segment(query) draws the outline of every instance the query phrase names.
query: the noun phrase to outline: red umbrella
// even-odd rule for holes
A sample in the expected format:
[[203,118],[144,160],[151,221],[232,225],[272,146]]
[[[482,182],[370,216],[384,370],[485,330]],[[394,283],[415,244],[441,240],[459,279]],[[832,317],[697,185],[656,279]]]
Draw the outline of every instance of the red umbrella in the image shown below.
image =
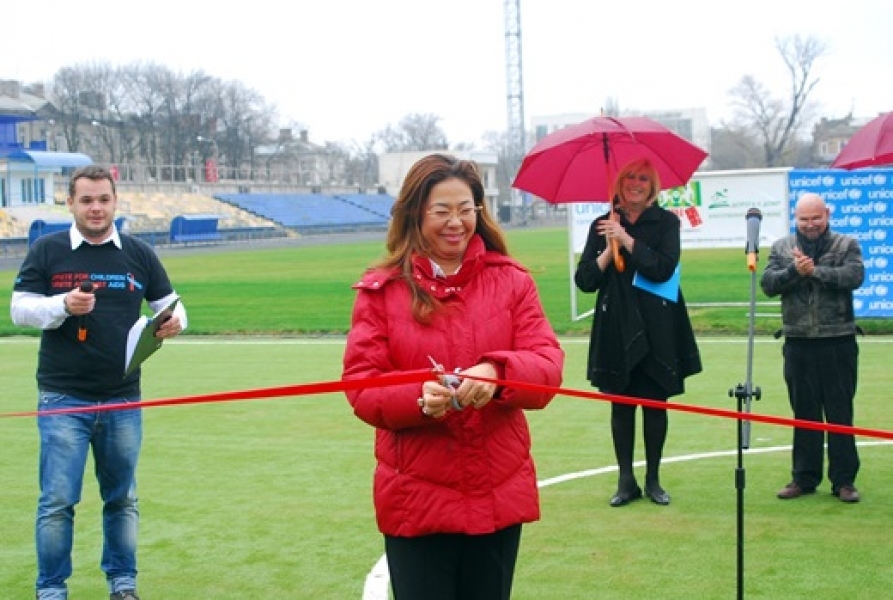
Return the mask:
[[[615,177],[622,167],[638,159],[647,158],[659,173],[661,190],[684,185],[707,156],[705,151],[654,120],[644,117],[595,117],[549,134],[538,142],[526,155],[512,186],[533,194],[551,203],[587,202],[610,201]],[[624,269],[615,246],[616,267],[620,270]]]
[[893,111],[880,115],[872,120],[854,134],[834,161],[831,166],[836,168],[855,169],[863,167],[893,164]]

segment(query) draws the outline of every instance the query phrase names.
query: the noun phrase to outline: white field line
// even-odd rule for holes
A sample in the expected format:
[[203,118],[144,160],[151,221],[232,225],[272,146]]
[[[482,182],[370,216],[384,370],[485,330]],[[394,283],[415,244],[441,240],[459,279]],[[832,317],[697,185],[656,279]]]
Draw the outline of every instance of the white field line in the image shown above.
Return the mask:
[[[220,339],[213,336],[202,336],[193,338],[187,336],[166,341],[166,344],[212,345],[343,345],[345,341],[344,337],[320,338],[286,338],[245,336]],[[382,555],[366,577],[362,600],[387,600],[389,591],[389,575],[385,556]],[[595,469],[571,473],[543,480],[537,484],[540,488],[581,478],[615,472],[617,466],[610,466]],[[713,458],[738,454],[736,449],[716,452],[695,454],[664,458],[661,463],[669,463]],[[698,345],[747,343],[748,339],[739,337],[698,339]],[[19,336],[0,338],[0,344],[26,344],[37,345],[39,339],[35,337]],[[744,450],[744,454],[757,454],[790,450],[791,446],[778,446],[774,447]],[[589,344],[588,336],[560,337],[560,344]],[[893,337],[862,338],[858,343],[883,344],[893,343]],[[891,441],[858,442],[858,446],[882,445],[893,444]],[[782,343],[774,339],[755,339],[754,343]],[[635,466],[643,466],[645,461],[639,461]]]
[[[389,574],[385,554],[379,558],[366,578],[362,600],[387,600],[389,589]],[[542,488],[582,478],[611,473],[618,471],[616,465],[566,474],[538,481],[538,487]],[[681,462],[737,455],[737,449],[712,452],[691,454],[672,457],[662,459],[661,464]],[[743,455],[761,454],[791,450],[791,445],[743,450]],[[856,445],[861,447],[883,445],[893,445],[893,441],[874,441],[860,442]],[[645,461],[634,462],[634,467],[640,467],[645,466]]]

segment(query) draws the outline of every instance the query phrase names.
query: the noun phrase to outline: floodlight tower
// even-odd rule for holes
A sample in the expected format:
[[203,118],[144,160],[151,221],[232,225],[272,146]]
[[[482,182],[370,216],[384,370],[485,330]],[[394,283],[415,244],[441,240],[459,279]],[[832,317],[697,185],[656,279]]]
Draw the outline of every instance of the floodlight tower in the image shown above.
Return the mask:
[[[507,92],[507,110],[508,118],[507,141],[507,157],[506,171],[511,182],[514,178],[526,152],[522,67],[521,23],[520,14],[520,0],[505,0],[504,4]],[[526,194],[522,194],[522,209],[525,220],[527,205]]]

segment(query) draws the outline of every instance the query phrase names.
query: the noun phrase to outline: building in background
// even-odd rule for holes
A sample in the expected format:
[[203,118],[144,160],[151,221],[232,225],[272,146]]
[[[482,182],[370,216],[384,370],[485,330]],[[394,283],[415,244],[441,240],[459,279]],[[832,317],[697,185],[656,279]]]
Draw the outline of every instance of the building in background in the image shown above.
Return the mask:
[[873,118],[854,118],[852,114],[839,119],[830,119],[823,117],[813,126],[813,149],[812,156],[813,166],[820,167],[829,167],[834,160],[852,136]]
[[406,174],[415,162],[424,157],[439,152],[452,155],[461,160],[470,160],[475,162],[480,170],[488,210],[502,221],[508,221],[506,211],[500,211],[497,178],[498,155],[496,152],[475,150],[466,151],[436,150],[384,153],[379,156],[379,182],[380,190],[396,198]]
[[89,156],[77,153],[56,152],[55,144],[49,149],[47,141],[50,137],[50,125],[57,110],[45,97],[43,84],[25,88],[18,81],[2,80],[0,84],[0,207],[6,208],[32,204],[53,204],[55,200],[55,177],[74,168],[92,163]]
[[309,132],[305,129],[300,131],[298,137],[294,137],[291,129],[280,129],[278,137],[275,143],[260,145],[255,148],[256,163],[265,181],[308,186],[316,188],[326,185],[344,185],[345,161],[343,153],[331,143],[319,144],[309,140]]

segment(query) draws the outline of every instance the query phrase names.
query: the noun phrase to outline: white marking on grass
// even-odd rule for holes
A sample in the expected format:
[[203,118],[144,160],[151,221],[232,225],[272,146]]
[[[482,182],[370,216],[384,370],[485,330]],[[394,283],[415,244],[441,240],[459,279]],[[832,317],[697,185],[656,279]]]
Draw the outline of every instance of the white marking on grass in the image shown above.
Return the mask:
[[[366,578],[362,600],[384,600],[388,599],[389,574],[385,554],[377,562]],[[539,481],[537,486],[541,488],[582,478],[616,472],[618,467],[614,465],[562,475]],[[691,454],[672,457],[662,459],[661,464],[680,462],[737,455],[737,449],[721,451]],[[744,455],[759,454],[791,450],[791,445],[742,450]],[[885,440],[883,441],[869,441],[856,443],[859,447],[867,446],[892,445],[893,441]],[[645,466],[645,460],[634,463],[635,468]]]
[[[299,337],[292,338],[254,337],[250,336],[225,338],[213,336],[184,337],[166,341],[170,344],[215,345],[343,345],[345,341],[344,337],[319,338]],[[386,558],[383,554],[366,577],[362,600],[388,600],[389,576]],[[600,468],[562,475],[537,482],[540,488],[581,478],[615,472],[617,466],[609,466]],[[728,456],[737,454],[737,449],[716,452],[702,453],[666,458],[661,463],[671,463]],[[747,338],[700,338],[697,344],[739,344],[747,342]],[[0,338],[0,344],[23,343],[37,344],[39,337],[14,337]],[[758,454],[790,450],[791,446],[770,447],[744,450],[744,454]],[[590,344],[589,336],[560,337],[560,344]],[[893,344],[893,338],[886,337],[862,338],[859,343]],[[860,442],[858,446],[884,445],[893,443],[889,441],[877,441],[873,442]],[[778,339],[755,339],[755,343],[782,343]],[[640,467],[644,465],[644,461],[639,461],[634,465]]]
[[363,600],[388,600],[389,573],[385,554],[378,561],[367,577],[364,585]]

